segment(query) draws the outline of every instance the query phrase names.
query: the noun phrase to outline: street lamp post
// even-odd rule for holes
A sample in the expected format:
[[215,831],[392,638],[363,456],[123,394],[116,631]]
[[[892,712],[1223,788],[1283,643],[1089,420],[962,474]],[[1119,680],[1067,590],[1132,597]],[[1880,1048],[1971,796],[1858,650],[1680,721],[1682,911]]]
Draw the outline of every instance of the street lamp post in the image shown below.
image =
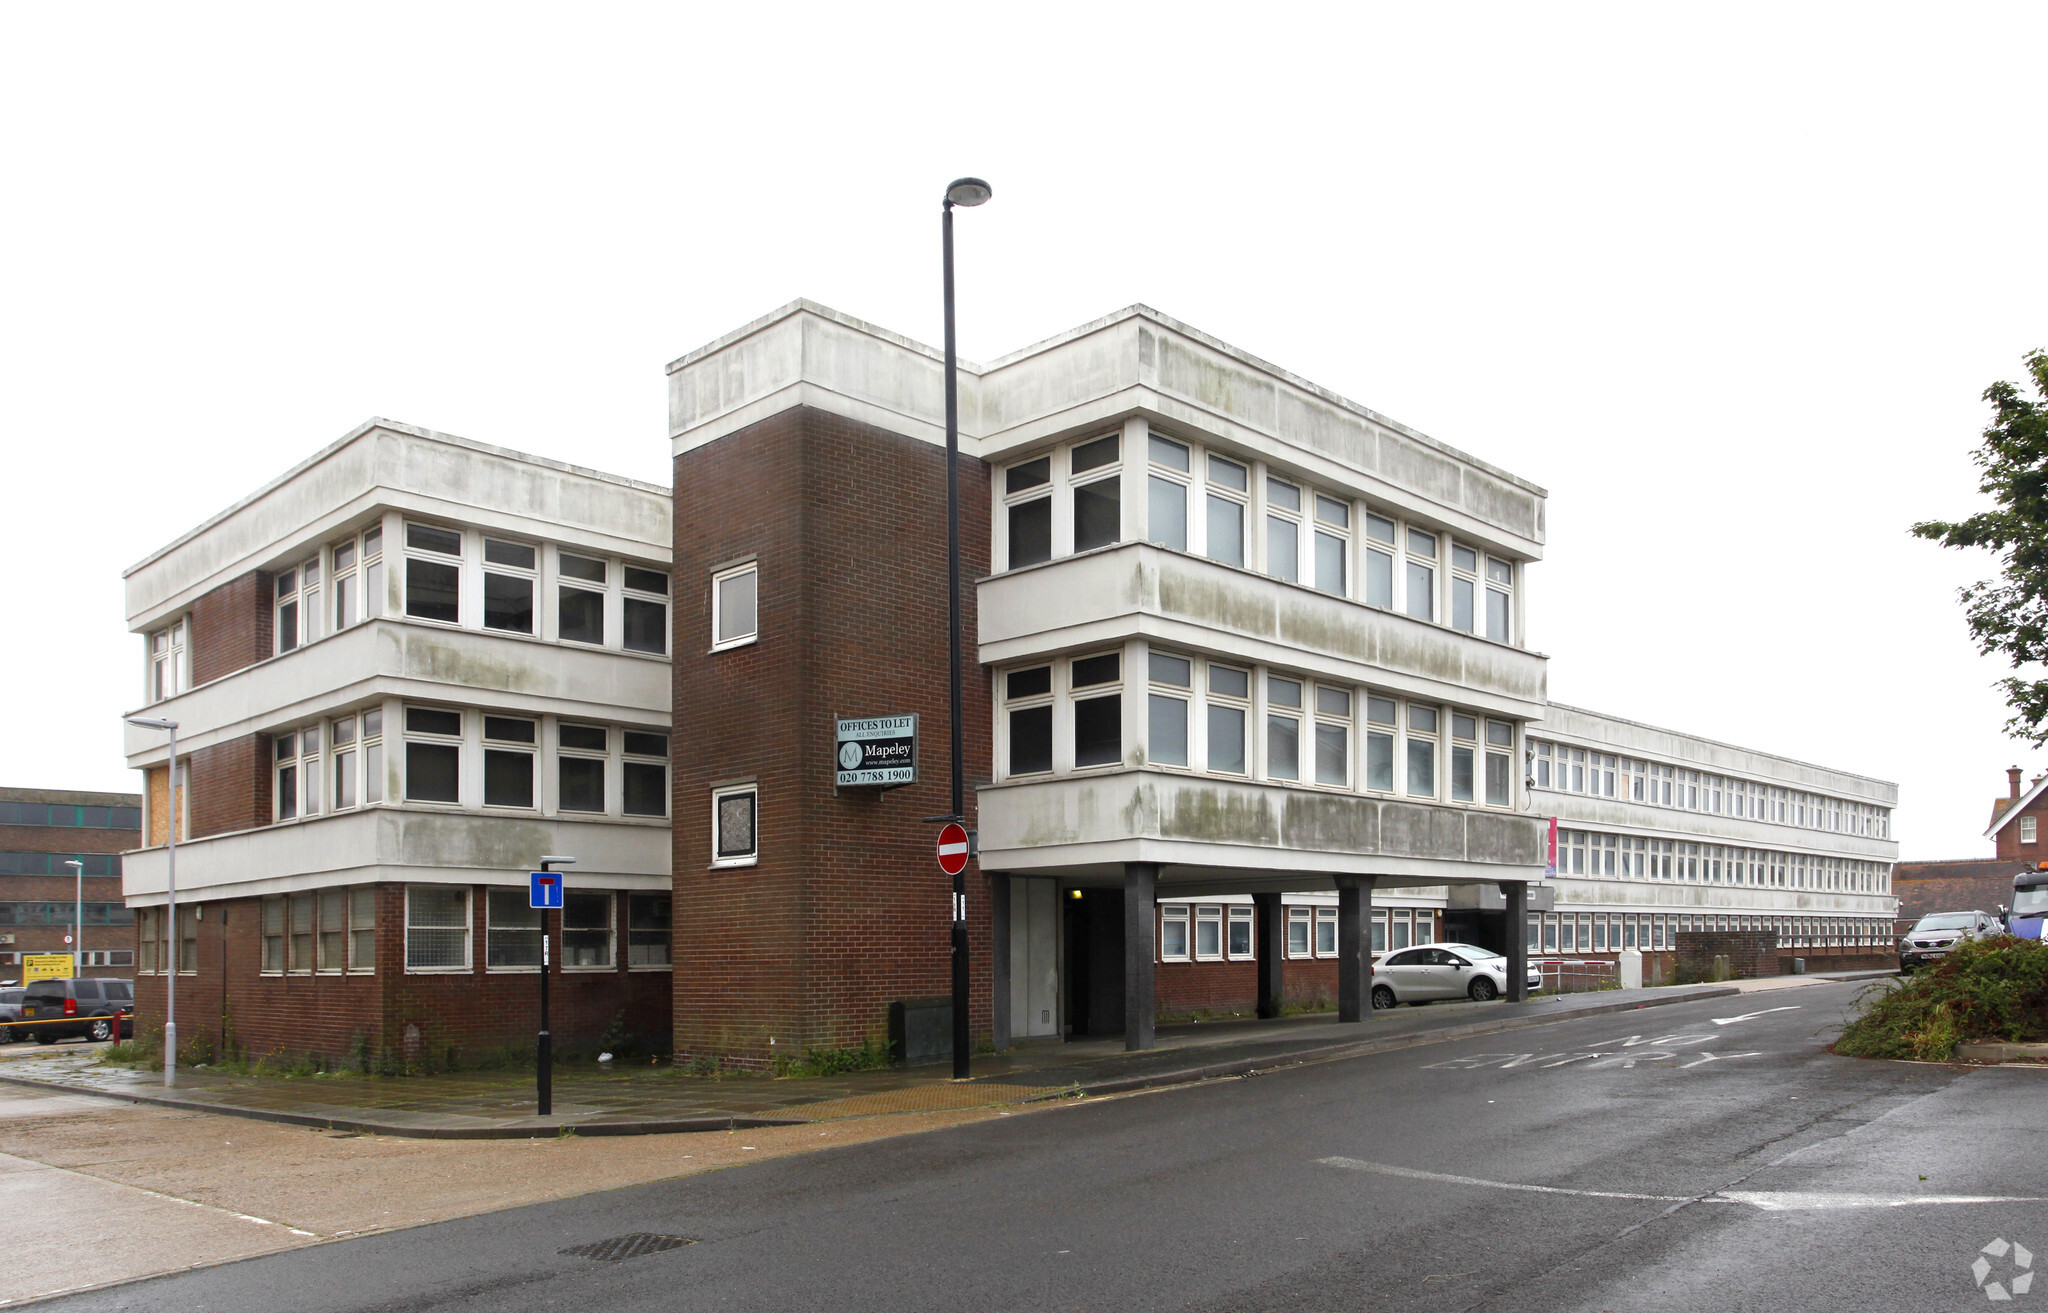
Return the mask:
[[[965,176],[948,185],[942,207],[942,248],[944,319],[946,462],[950,688],[951,818],[965,827],[967,818],[964,806],[958,460],[958,414],[952,210],[955,206],[972,207],[985,203],[993,193],[988,182]],[[951,941],[952,1066],[954,1079],[967,1079],[970,1065],[969,972],[965,868],[953,875]]]
[[74,923],[72,933],[72,942],[74,963],[73,970],[74,979],[83,977],[82,923],[82,885],[83,861],[78,859],[68,859],[64,864],[74,869],[76,879]]
[[175,1087],[177,1043],[175,1016],[175,993],[179,951],[181,947],[177,917],[175,858],[178,827],[178,760],[176,746],[177,721],[157,718],[129,717],[128,723],[144,728],[162,729],[168,732],[167,803],[166,833],[167,839],[167,939],[171,961],[158,963],[164,979],[166,1011],[164,1031],[163,1082],[166,1087]]
[[[537,1115],[551,1116],[552,1100],[552,1046],[549,1012],[550,1004],[551,914],[549,909],[541,908],[541,949],[539,1001],[540,1015],[537,1048],[536,1086],[537,1090]],[[577,859],[572,856],[551,855],[542,857],[539,864],[541,873],[548,873],[556,866],[574,865]]]

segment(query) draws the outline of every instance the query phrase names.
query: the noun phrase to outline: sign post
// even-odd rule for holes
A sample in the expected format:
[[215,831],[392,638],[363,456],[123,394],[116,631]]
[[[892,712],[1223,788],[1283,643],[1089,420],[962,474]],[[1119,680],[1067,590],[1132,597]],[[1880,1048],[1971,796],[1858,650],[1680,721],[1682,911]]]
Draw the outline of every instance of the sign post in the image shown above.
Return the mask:
[[549,1014],[551,959],[550,947],[551,911],[563,907],[563,876],[548,869],[555,864],[573,864],[575,858],[554,856],[541,859],[541,871],[530,873],[530,907],[540,910],[540,1016],[537,1040],[537,1113],[541,1116],[551,1115],[552,1098],[551,1081],[552,1051]]

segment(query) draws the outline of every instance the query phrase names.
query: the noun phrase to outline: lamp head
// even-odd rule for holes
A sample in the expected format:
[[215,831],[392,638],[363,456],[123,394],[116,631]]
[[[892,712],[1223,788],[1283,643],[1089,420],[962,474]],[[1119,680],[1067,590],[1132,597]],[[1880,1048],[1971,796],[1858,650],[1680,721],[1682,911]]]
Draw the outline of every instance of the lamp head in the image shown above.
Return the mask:
[[127,723],[140,727],[164,730],[175,730],[178,726],[178,722],[166,719],[145,717],[128,717]]
[[973,177],[964,177],[955,180],[947,188],[945,199],[948,204],[964,207],[978,206],[988,201],[992,195],[992,189],[986,181]]
[[69,867],[77,869],[82,873],[83,864],[81,860],[75,859],[67,859],[63,864]]
[[543,865],[575,865],[578,859],[572,856],[549,855],[543,856],[540,860]]

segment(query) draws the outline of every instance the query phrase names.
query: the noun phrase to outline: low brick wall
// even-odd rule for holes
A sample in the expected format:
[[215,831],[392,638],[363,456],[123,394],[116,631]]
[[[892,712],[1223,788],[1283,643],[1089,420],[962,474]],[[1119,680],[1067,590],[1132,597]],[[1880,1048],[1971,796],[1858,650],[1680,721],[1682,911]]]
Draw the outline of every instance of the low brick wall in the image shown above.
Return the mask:
[[1675,935],[1676,966],[1680,973],[1705,979],[1710,977],[1715,957],[1726,956],[1737,980],[1781,974],[1777,934],[1773,931],[1721,931],[1691,932],[1681,931]]

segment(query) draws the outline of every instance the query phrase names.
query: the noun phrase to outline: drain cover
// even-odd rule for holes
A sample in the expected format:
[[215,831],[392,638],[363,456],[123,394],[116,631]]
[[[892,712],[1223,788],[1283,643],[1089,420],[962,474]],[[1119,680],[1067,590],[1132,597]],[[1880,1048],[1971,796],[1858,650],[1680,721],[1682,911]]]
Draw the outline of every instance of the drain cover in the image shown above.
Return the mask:
[[616,1261],[697,1243],[693,1238],[645,1233],[632,1233],[599,1241],[560,1249],[559,1254],[581,1256],[596,1260]]

